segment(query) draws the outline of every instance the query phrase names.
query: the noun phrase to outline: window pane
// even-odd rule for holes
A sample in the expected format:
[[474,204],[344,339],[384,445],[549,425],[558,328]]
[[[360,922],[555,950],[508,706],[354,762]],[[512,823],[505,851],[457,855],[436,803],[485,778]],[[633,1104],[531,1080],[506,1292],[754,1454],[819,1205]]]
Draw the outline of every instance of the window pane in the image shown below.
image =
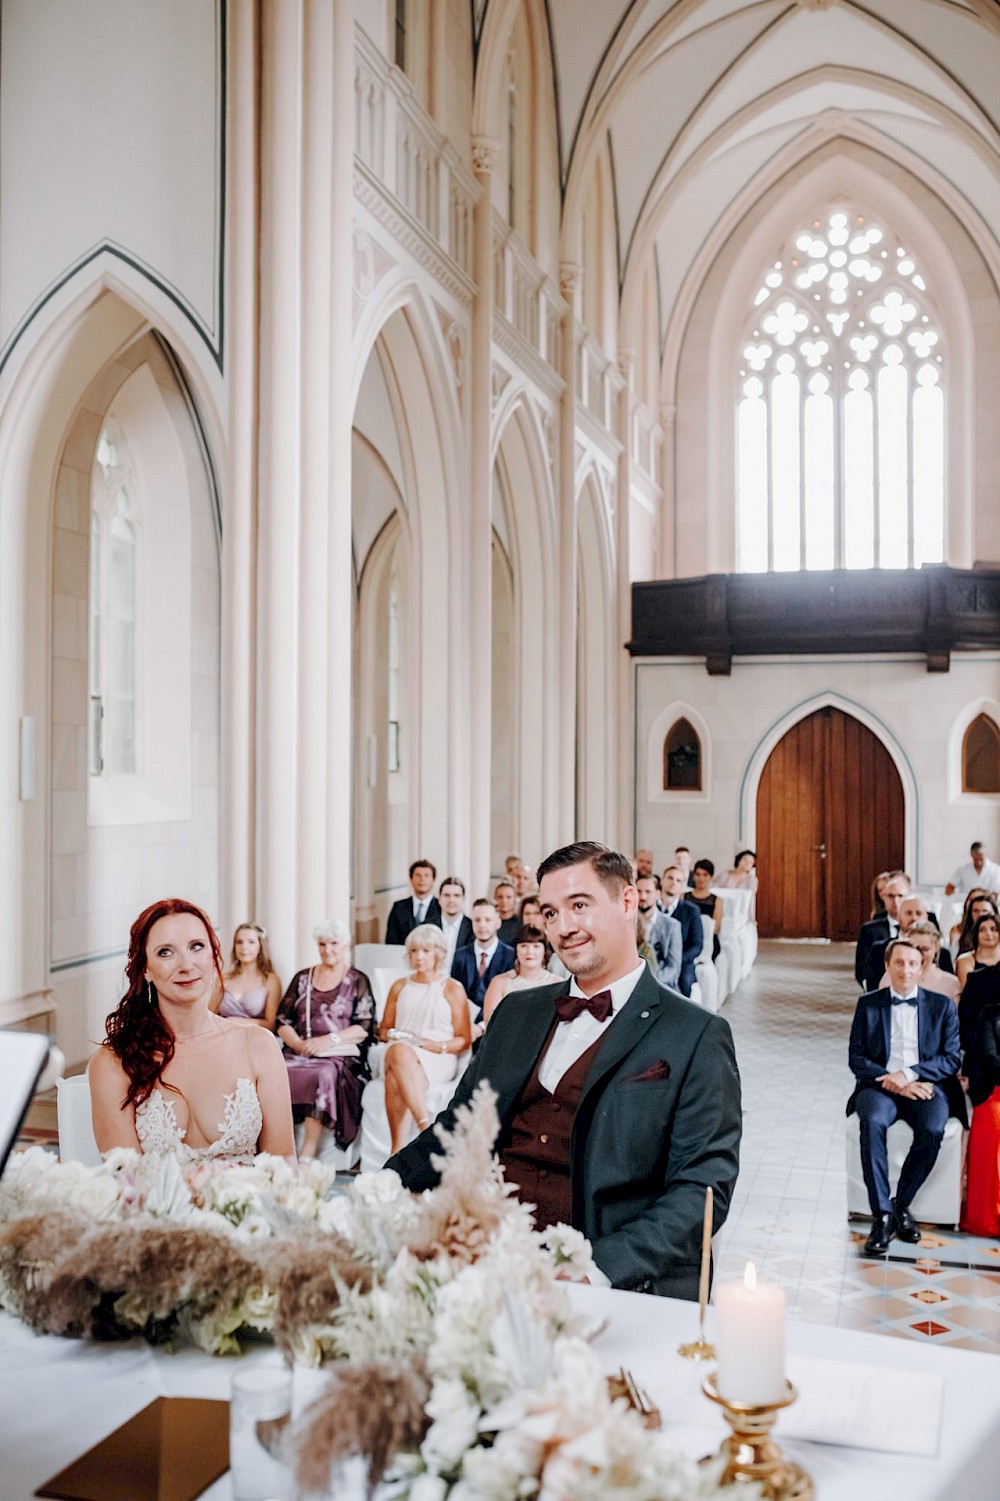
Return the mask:
[[886,362],[878,373],[879,566],[890,568],[905,568],[908,563],[908,530],[907,375],[900,362],[901,356],[897,346],[890,346],[885,355]]
[[843,442],[844,496],[845,566],[849,568],[868,568],[874,565],[874,434],[873,405],[867,372],[855,371],[849,379],[849,390],[844,402],[844,438]]
[[811,569],[829,569],[835,566],[834,459],[834,419],[833,402],[828,393],[830,383],[825,375],[817,374],[809,379],[804,418],[805,473],[806,568]]
[[929,365],[921,368],[917,376],[918,385],[913,398],[913,448],[914,564],[939,563],[944,559],[944,422],[943,399],[936,367]]
[[766,571],[768,566],[767,549],[768,536],[767,515],[768,470],[767,453],[767,407],[762,398],[763,386],[759,379],[753,378],[744,383],[745,394],[738,407],[738,462],[737,569],[743,572]]
[[775,571],[794,570],[800,568],[800,434],[799,381],[794,372],[794,362],[791,356],[783,355],[777,364],[780,372],[772,384],[771,400],[772,424],[773,563]]

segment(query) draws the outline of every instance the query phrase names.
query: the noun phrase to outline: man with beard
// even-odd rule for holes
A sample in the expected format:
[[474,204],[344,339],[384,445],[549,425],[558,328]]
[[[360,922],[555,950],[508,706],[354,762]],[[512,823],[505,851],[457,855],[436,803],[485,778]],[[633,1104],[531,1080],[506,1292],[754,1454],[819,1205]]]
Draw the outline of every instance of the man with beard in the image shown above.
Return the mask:
[[[705,1190],[714,1189],[714,1229],[724,1223],[738,1171],[741,1107],[739,1079],[730,1029],[722,1018],[702,1010],[660,986],[636,951],[636,916],[639,899],[628,858],[596,842],[581,842],[553,852],[538,868],[540,902],[548,940],[572,977],[561,986],[510,993],[494,1016],[477,1055],[435,1128],[447,1133],[479,1084],[486,1081],[496,1093],[500,1127],[495,1148],[519,1196],[534,1206],[537,1227],[570,1222],[590,1239],[598,1273],[615,1287],[691,1299],[697,1298]],[[438,1176],[432,1161],[440,1146],[432,1126],[387,1163],[416,1192],[433,1186]]]

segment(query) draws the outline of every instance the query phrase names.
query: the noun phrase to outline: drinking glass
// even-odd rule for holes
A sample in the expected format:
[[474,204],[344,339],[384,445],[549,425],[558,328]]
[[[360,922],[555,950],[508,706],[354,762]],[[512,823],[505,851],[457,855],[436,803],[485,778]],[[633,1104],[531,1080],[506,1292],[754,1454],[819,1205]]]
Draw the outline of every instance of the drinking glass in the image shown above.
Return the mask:
[[233,1501],[294,1501],[295,1492],[290,1468],[282,1454],[282,1442],[290,1419],[292,1403],[292,1379],[290,1370],[274,1367],[252,1367],[234,1372],[231,1385],[230,1436],[231,1485]]

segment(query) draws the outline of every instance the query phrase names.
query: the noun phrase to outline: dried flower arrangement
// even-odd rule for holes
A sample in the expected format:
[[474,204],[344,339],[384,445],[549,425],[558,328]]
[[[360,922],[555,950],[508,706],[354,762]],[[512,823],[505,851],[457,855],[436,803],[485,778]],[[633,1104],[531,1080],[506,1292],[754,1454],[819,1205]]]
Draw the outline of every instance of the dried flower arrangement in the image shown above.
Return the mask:
[[346,1194],[326,1199],[322,1171],[260,1157],[252,1167],[204,1167],[113,1152],[101,1169],[66,1168],[24,1153],[0,1184],[0,1304],[41,1331],[98,1339],[139,1334],[152,1341],[188,1339],[212,1354],[235,1352],[241,1327],[269,1331],[290,1361],[331,1367],[330,1384],[290,1436],[297,1478],[304,1492],[322,1492],[350,1456],[365,1460],[371,1490],[388,1476],[398,1501],[599,1501],[698,1501],[718,1494],[718,1472],[699,1468],[644,1427],[640,1415],[610,1397],[602,1364],[569,1300],[566,1282],[585,1279],[593,1263],[587,1240],[566,1225],[536,1233],[529,1210],[514,1197],[492,1152],[498,1126],[493,1094],[483,1085],[442,1144],[439,1187],[419,1197],[408,1194],[392,1171],[359,1176]]

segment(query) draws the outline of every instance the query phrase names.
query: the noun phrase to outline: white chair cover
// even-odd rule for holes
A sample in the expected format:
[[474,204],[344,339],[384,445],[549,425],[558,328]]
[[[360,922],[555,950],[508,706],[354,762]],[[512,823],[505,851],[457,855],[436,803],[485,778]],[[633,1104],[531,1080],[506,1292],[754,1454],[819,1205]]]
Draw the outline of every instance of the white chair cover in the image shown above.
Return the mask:
[[68,1078],[57,1079],[57,1118],[60,1160],[64,1162],[77,1161],[87,1166],[99,1166],[102,1160],[93,1132],[90,1089],[88,1076],[84,1073]]
[[[956,1227],[960,1219],[967,1134],[957,1117],[949,1117],[939,1154],[932,1171],[911,1204],[910,1209],[915,1219],[927,1223]],[[871,1212],[861,1166],[859,1117],[854,1114],[846,1119],[846,1160],[848,1180],[848,1216],[870,1216]],[[890,1182],[894,1191],[906,1155],[912,1142],[912,1130],[903,1120],[897,1120],[888,1130],[888,1150]]]

